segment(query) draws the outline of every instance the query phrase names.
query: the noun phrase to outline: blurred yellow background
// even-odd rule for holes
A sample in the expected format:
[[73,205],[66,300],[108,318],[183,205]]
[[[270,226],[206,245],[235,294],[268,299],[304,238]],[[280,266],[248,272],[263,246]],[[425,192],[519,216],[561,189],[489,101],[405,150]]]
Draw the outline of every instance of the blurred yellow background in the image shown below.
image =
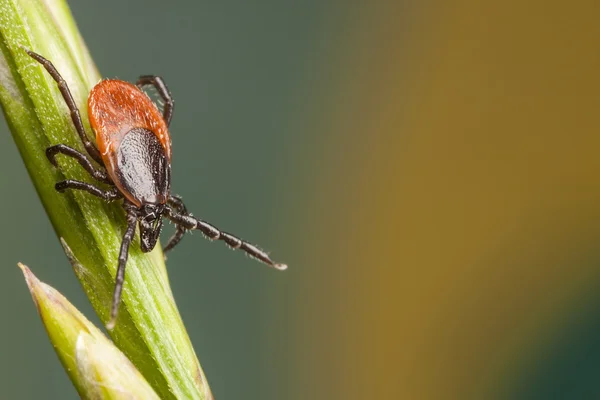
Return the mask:
[[[300,217],[313,242],[305,259],[317,276],[297,292],[298,302],[308,301],[296,322],[298,356],[311,376],[305,391],[295,397],[293,384],[286,398],[315,398],[358,399],[438,399],[533,398],[543,393],[557,395],[539,398],[571,398],[568,383],[553,393],[542,391],[554,378],[536,378],[536,358],[545,358],[570,326],[569,314],[596,302],[600,267],[600,39],[599,8],[596,2],[507,1],[497,2],[462,1],[425,6],[404,21],[401,7],[381,4],[364,7],[348,35],[330,86],[332,90],[324,114],[330,138],[324,139],[323,162],[315,172],[314,218]],[[588,384],[599,399],[597,374]],[[583,377],[587,368],[584,361],[573,366]],[[316,341],[317,353],[304,350]]]
[[[595,1],[413,2],[376,1],[234,2],[95,1],[80,0],[70,5],[102,74],[132,81],[140,74],[162,74],[175,96],[173,186],[195,214],[270,250],[274,258],[291,265],[284,274],[274,273],[196,235],[185,239],[168,261],[174,294],[216,399],[563,399],[600,398],[600,296],[600,117],[600,8]],[[0,271],[0,311],[5,321],[1,339],[0,398],[74,398],[75,394],[51,350],[15,263],[25,261],[39,277],[62,292],[89,316],[92,312],[59,248],[3,123],[0,138],[0,176],[13,195],[0,197],[0,208],[7,210],[0,249],[9,262]]]

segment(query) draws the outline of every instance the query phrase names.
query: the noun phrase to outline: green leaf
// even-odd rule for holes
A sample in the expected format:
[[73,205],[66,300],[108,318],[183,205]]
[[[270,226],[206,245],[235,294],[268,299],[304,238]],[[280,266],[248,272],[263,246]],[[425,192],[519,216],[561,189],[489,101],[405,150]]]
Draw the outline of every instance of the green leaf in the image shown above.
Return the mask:
[[61,294],[50,286],[38,280],[36,276],[24,264],[19,264],[52,344],[61,362],[82,398],[87,399],[160,399],[149,384],[123,353],[119,350]]
[[[83,150],[70,118],[68,110],[56,84],[40,64],[26,54],[25,47],[51,60],[67,82],[84,121],[87,131],[91,133],[87,116],[87,97],[90,90],[100,77],[77,30],[66,3],[62,0],[0,0],[0,104],[25,165],[57,234],[72,251],[67,251],[76,273],[95,310],[105,324],[108,320],[120,245],[125,226],[124,211],[119,203],[108,204],[90,195],[76,191],[57,193],[54,189],[55,183],[66,178],[92,182],[90,178],[74,160],[59,156],[59,169],[53,168],[45,156],[45,149],[51,145],[61,143]],[[130,359],[162,398],[211,399],[211,393],[173,299],[160,246],[148,254],[142,254],[137,236],[131,246],[120,313],[116,327],[110,333],[115,343]]]

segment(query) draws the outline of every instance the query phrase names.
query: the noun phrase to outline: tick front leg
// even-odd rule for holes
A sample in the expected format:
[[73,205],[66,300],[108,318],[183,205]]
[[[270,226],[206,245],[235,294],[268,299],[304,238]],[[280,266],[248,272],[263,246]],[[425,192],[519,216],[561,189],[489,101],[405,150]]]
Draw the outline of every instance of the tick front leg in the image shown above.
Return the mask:
[[107,329],[112,330],[114,327],[117,319],[119,306],[121,299],[122,292],[125,275],[125,271],[128,255],[129,248],[134,236],[137,220],[137,213],[134,207],[128,208],[127,217],[127,228],[123,236],[118,261],[118,266],[115,281],[115,288],[113,294],[110,319],[106,325]]
[[186,233],[186,229],[185,228],[181,228],[181,226],[177,225],[176,232],[169,239],[166,246],[163,249],[163,253],[166,253],[174,248],[181,240],[185,234]]
[[95,196],[99,197],[107,201],[112,201],[121,198],[122,196],[116,187],[106,190],[101,189],[88,183],[74,180],[64,180],[66,181],[61,181],[55,184],[55,189],[59,192],[63,192],[67,189],[73,189],[86,191],[91,194]]
[[199,230],[211,240],[220,240],[224,242],[234,249],[239,249],[245,252],[250,256],[270,266],[279,270],[283,270],[287,269],[287,264],[276,263],[270,259],[267,253],[255,246],[233,235],[222,231],[213,225],[205,221],[196,218],[188,214],[181,214],[171,208],[167,208],[167,217],[176,224],[181,226],[189,230]]
[[56,155],[59,153],[73,158],[95,179],[112,185],[112,180],[107,176],[106,172],[96,169],[86,155],[70,147],[63,144],[57,144],[46,149],[46,155],[49,161],[57,168],[58,164],[56,160]]
[[[171,237],[168,241],[166,246],[163,249],[163,254],[173,249],[181,240],[187,231],[186,228],[180,225],[176,225],[176,231]],[[182,200],[179,196],[170,196],[169,200],[169,204],[174,207],[175,211],[179,214],[188,214],[185,206]]]

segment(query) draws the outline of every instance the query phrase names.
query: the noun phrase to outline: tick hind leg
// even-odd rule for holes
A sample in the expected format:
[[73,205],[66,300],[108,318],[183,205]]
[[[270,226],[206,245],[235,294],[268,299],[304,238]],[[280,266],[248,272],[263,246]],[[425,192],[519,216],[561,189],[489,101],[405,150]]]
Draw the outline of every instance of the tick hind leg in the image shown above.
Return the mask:
[[154,86],[158,93],[164,101],[163,118],[169,127],[172,116],[174,105],[174,101],[164,81],[160,76],[148,75],[141,75],[136,83],[136,84],[141,90],[145,85],[150,85]]
[[30,56],[42,65],[56,82],[65,102],[69,108],[72,121],[83,144],[88,154],[97,162],[102,165],[103,165],[99,151],[89,139],[85,131],[78,108],[77,107],[66,82],[50,61],[38,54],[29,50],[25,50]]
[[95,179],[111,185],[113,181],[108,176],[105,171],[96,169],[86,155],[70,147],[63,144],[59,144],[47,148],[46,155],[49,161],[56,167],[58,167],[56,156],[59,153],[73,158],[78,161],[81,166]]
[[199,230],[211,240],[220,240],[224,242],[234,249],[239,249],[245,252],[250,256],[274,268],[281,270],[287,269],[287,265],[274,262],[270,258],[267,253],[255,246],[233,235],[222,231],[213,225],[203,220],[197,219],[189,214],[181,213],[167,206],[167,217],[176,224],[188,230]]

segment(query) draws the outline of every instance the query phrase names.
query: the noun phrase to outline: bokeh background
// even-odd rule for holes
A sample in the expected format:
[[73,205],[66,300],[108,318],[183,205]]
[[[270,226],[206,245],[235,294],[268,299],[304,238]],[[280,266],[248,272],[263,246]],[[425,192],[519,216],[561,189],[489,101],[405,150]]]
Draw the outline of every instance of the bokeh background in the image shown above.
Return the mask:
[[[492,2],[346,1],[249,1],[76,0],[70,6],[102,75],[133,81],[140,74],[161,74],[177,100],[171,129],[174,143],[173,186],[195,213],[272,251],[274,257],[291,265],[286,273],[277,273],[196,235],[186,238],[168,260],[174,294],[216,399],[600,399],[600,23],[600,9],[595,1],[515,1]],[[2,184],[0,246],[0,399],[69,399],[77,396],[50,345],[15,262],[24,261],[43,280],[57,288],[90,317],[94,314],[65,258],[2,120],[0,124],[0,180]]]

